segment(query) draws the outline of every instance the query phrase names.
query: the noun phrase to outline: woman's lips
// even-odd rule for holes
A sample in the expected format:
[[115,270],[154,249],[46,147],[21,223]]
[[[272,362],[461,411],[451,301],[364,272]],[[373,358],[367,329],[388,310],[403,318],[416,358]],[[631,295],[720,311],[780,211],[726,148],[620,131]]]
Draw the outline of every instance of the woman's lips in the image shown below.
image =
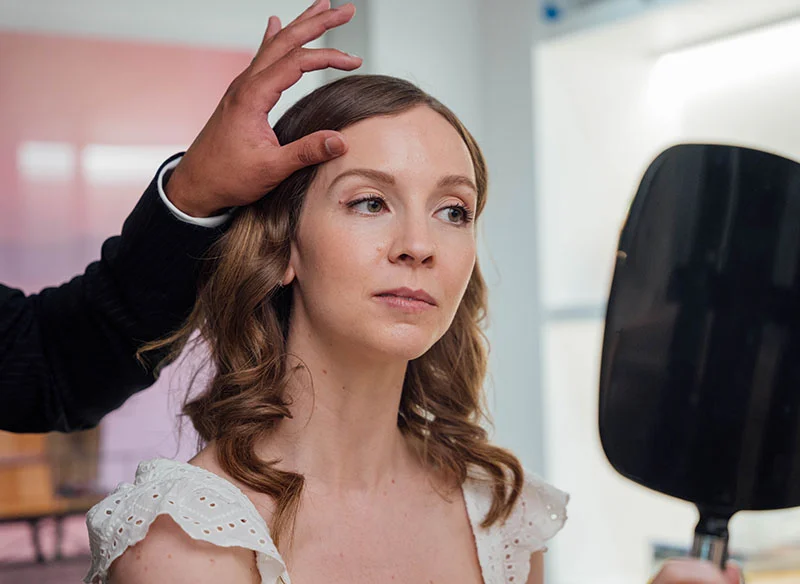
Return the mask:
[[436,306],[436,302],[433,297],[429,295],[426,291],[421,289],[415,290],[404,287],[402,288],[383,291],[377,294],[377,296],[393,296],[395,297],[424,302],[433,306]]
[[423,290],[414,290],[407,288],[398,288],[400,289],[389,290],[381,292],[375,295],[376,299],[387,306],[404,310],[417,312],[430,309],[435,307],[436,303],[433,297]]

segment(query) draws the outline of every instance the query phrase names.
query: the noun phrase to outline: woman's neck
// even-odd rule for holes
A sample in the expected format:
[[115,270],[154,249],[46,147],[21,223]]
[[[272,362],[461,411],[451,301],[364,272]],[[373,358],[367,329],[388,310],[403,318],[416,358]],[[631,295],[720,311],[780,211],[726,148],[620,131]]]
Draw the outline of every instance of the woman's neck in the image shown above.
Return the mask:
[[280,468],[303,473],[309,487],[331,493],[357,490],[367,492],[378,490],[401,474],[419,469],[418,461],[398,428],[397,418],[407,363],[401,360],[371,360],[361,355],[345,354],[330,344],[321,343],[312,335],[296,335],[289,338],[290,367],[294,367],[288,390],[292,418],[284,419],[264,442],[263,458],[281,459]]

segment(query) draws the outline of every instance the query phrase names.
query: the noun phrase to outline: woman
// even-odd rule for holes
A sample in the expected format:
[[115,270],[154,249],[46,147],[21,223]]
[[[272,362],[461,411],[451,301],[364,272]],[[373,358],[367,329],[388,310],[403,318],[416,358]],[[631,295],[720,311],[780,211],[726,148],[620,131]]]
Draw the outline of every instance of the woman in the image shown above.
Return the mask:
[[567,496],[521,468],[514,454],[490,444],[481,425],[486,350],[480,326],[485,311],[486,289],[476,262],[475,223],[485,204],[487,181],[485,162],[473,138],[450,110],[408,82],[384,76],[350,76],[328,84],[299,101],[275,124],[274,133],[281,144],[323,129],[341,132],[348,151],[333,161],[294,173],[255,205],[242,208],[212,255],[215,261],[186,326],[159,345],[181,350],[196,329],[208,347],[214,373],[207,389],[184,407],[206,446],[189,464],[158,460],[141,464],[134,485],[122,485],[88,515],[94,562],[86,582],[225,582],[235,583],[374,582],[542,583],[544,543],[564,525]]
[[[137,551],[146,562],[129,552],[121,557],[113,575],[123,583],[142,565],[163,573],[171,565],[192,565],[179,557],[185,543],[200,550],[171,527],[169,520],[210,543],[243,545],[238,534],[251,535],[250,548],[264,555],[254,581],[274,582],[277,576],[296,581],[406,581],[481,582],[481,571],[503,573],[499,581],[526,581],[530,557],[563,524],[565,496],[531,476],[526,481],[516,457],[488,443],[478,423],[486,356],[478,324],[485,306],[485,289],[477,267],[474,221],[483,207],[486,190],[486,167],[475,142],[450,112],[409,83],[386,77],[352,76],[327,85],[298,102],[274,127],[281,142],[325,128],[343,132],[349,147],[342,164],[323,165],[289,178],[257,206],[241,209],[214,255],[219,257],[187,326],[174,340],[180,344],[198,327],[209,346],[216,371],[208,391],[187,405],[187,412],[207,445],[191,463],[203,471],[164,461],[146,468],[138,486],[114,494],[119,506],[99,505],[89,520],[95,533],[116,529],[119,542],[136,543],[149,524],[150,533]],[[247,582],[256,560],[241,553],[209,549],[216,569]],[[244,497],[228,496],[220,477],[240,488],[258,511],[255,515]],[[107,561],[117,554],[114,535],[104,550]],[[473,528],[484,560],[480,566],[474,550]],[[158,566],[169,549],[176,563]],[[150,524],[157,513],[172,516]],[[464,482],[473,465],[476,479]],[[199,491],[193,482],[208,480]]]

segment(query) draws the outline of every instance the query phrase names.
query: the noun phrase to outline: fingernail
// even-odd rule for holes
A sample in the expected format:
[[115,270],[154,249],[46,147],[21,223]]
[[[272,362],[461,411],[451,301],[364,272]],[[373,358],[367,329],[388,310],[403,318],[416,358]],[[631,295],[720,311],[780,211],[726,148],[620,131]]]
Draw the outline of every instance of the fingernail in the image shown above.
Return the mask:
[[326,139],[324,144],[327,152],[332,156],[338,156],[344,153],[345,148],[343,142],[340,138],[336,137],[331,137]]
[[364,59],[360,56],[356,54],[352,53],[347,53],[347,55],[348,55],[355,58],[362,59],[362,60]]

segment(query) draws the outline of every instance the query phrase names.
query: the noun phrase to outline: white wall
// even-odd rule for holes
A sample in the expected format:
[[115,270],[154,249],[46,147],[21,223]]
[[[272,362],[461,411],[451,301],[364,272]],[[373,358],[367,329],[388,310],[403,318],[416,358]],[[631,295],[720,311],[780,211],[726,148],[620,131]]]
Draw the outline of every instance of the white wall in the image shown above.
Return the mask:
[[537,149],[538,191],[541,211],[538,233],[540,243],[543,305],[550,310],[574,306],[595,306],[606,302],[619,229],[640,177],[649,163],[663,148],[675,127],[667,115],[654,116],[649,110],[647,85],[653,61],[643,55],[585,50],[568,45],[541,46],[537,53],[538,72],[535,99],[538,116]]
[[[543,306],[549,310],[602,305],[607,298],[619,230],[638,182],[650,161],[665,147],[673,128],[649,110],[647,88],[652,62],[641,55],[587,50],[567,43],[541,47],[537,52],[536,102],[537,112],[537,160],[540,213],[538,227]],[[570,524],[552,548],[558,583],[643,583],[650,568],[650,541],[684,543],[694,524],[692,507],[654,495],[619,477],[605,461],[597,431],[597,399],[603,318],[549,322],[543,329],[544,428],[547,476],[571,493]]]
[[800,113],[800,14],[797,18],[733,38],[725,39],[703,46],[666,55],[655,64],[652,83],[655,92],[665,92],[680,112],[678,137],[683,140],[728,142],[762,148],[800,161],[800,135],[796,130]]
[[422,0],[411,0],[400,2],[389,0],[371,0],[366,7],[369,33],[368,64],[372,72],[397,76],[410,80],[442,101],[456,113],[480,142],[484,120],[481,104],[481,45],[474,40],[480,38],[479,19],[480,0],[438,0],[434,2]]
[[534,85],[531,48],[537,38],[538,4],[527,0],[509,0],[502,2],[485,2],[481,4],[480,43],[483,59],[481,82],[483,91],[484,135],[482,144],[490,171],[490,191],[482,229],[486,251],[481,259],[490,290],[490,327],[488,333],[492,348],[489,386],[495,424],[497,442],[512,449],[530,470],[549,477],[546,473],[542,427],[541,358],[539,329],[541,325],[540,276],[536,266],[538,241],[536,233],[538,210],[534,181],[534,121],[532,107]]

